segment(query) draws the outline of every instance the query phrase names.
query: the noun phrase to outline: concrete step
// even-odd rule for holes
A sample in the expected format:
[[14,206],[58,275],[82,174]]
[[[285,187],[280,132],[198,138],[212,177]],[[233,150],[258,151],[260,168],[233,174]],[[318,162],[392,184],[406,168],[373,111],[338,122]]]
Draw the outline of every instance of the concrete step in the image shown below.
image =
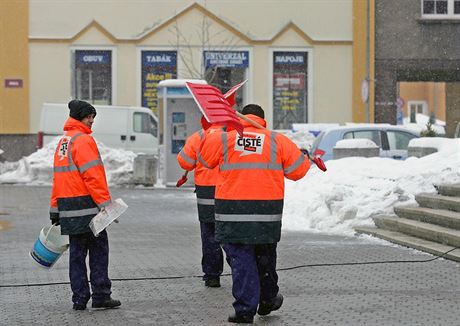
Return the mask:
[[441,185],[437,187],[438,189],[438,193],[441,195],[447,196],[460,197],[460,184],[454,184],[452,185]]
[[[368,234],[391,242],[400,245],[412,248],[429,253],[439,256],[446,252],[455,248],[455,247],[450,246],[427,240],[422,239],[404,234],[404,233],[376,228],[364,227],[355,228],[355,231],[362,234]],[[455,250],[445,255],[444,258],[445,258],[460,262],[460,249],[455,249]]]
[[460,212],[453,211],[441,209],[435,209],[423,207],[394,207],[394,211],[399,217],[408,219],[417,220],[423,222],[434,224],[449,228],[454,229],[460,230]]
[[460,230],[456,230],[432,224],[393,216],[378,216],[373,219],[377,227],[392,231],[397,231],[409,235],[455,247],[460,247]]
[[420,206],[429,208],[450,210],[460,212],[460,197],[456,197],[440,195],[436,194],[420,194],[415,196],[416,201],[418,202]]

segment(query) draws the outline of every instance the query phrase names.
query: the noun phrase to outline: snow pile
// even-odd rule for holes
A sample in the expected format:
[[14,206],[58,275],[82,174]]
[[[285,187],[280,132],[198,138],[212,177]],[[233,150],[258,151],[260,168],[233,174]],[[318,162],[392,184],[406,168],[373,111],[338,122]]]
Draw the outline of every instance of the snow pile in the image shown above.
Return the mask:
[[455,151],[458,144],[458,139],[451,139],[439,137],[423,137],[419,138],[415,138],[409,141],[409,147],[417,147],[434,148],[440,151]]
[[307,149],[309,150],[311,146],[315,139],[315,137],[312,133],[307,130],[292,131],[290,130],[276,130],[276,132],[281,133],[287,137],[291,140],[301,149]]
[[394,214],[392,209],[395,204],[412,205],[417,205],[414,198],[416,194],[424,192],[433,193],[437,192],[434,185],[460,183],[460,139],[445,139],[439,152],[420,158],[411,157],[404,161],[394,160],[386,158],[366,158],[356,157],[327,161],[327,172],[323,172],[313,166],[304,178],[296,182],[286,181],[286,187],[285,206],[283,220],[283,227],[290,230],[298,230],[348,235],[352,235],[354,226],[373,226],[372,216],[380,214]]
[[[49,144],[28,156],[16,162],[8,162],[0,163],[0,183],[18,183],[34,185],[51,185],[53,176],[53,156],[60,137],[56,137]],[[109,185],[117,185],[131,183],[133,172],[133,164],[136,154],[132,152],[119,149],[110,148],[99,142],[97,144],[104,164]]]
[[[430,118],[429,116],[423,114],[417,113],[416,116],[416,120],[415,118],[416,123],[411,123],[410,121],[410,117],[404,117],[403,120],[404,127],[415,132],[419,134],[423,131],[427,130],[427,123],[429,122]],[[445,135],[445,123],[444,121],[435,119],[435,123],[432,125],[432,129],[439,135]]]

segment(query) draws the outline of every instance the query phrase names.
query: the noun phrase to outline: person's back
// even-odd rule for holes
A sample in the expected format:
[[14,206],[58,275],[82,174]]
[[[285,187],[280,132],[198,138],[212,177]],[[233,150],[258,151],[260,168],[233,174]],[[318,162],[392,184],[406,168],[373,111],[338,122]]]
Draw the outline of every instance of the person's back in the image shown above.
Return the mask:
[[[218,165],[220,169],[220,181],[216,186],[216,205],[217,239],[222,242],[253,243],[271,243],[279,241],[284,194],[284,177],[294,180],[302,179],[311,165],[293,142],[283,135],[269,130],[257,128],[243,120],[244,129],[244,137],[239,137],[235,130],[207,136],[201,154],[204,161],[211,167]],[[233,222],[247,222],[246,226],[240,230],[231,233]],[[266,124],[264,119],[252,114],[247,114],[249,118],[262,125]]]
[[[201,148],[201,154],[204,164],[211,168],[218,166],[220,170],[220,177],[216,187],[215,201],[216,205],[216,239],[223,243],[232,271],[234,303],[235,314],[229,316],[228,321],[235,323],[252,323],[255,314],[266,315],[282,306],[283,296],[279,294],[278,279],[276,271],[276,246],[280,239],[284,194],[284,177],[294,180],[302,179],[311,165],[295,144],[283,135],[264,129],[259,129],[243,119],[244,132],[242,138],[235,131],[207,134]],[[260,125],[265,126],[264,111],[257,105],[246,105],[242,113]]]

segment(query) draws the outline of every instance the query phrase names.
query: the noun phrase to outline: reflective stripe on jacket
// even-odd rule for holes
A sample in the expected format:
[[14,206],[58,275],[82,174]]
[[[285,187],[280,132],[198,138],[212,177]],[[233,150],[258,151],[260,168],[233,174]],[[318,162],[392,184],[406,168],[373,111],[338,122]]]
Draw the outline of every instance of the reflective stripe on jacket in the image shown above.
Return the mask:
[[[214,222],[215,206],[214,200],[215,186],[219,173],[218,168],[210,169],[205,166],[200,153],[200,147],[201,143],[204,138],[204,130],[199,130],[190,136],[187,140],[183,148],[177,156],[177,161],[182,168],[188,171],[194,170],[194,178],[196,190],[198,213],[200,222]],[[216,126],[211,126],[208,130],[208,132],[216,132],[222,129],[222,127]]]
[[[284,135],[254,127],[243,120],[244,130],[244,137],[239,137],[236,131],[206,134],[206,138],[202,144],[201,155],[206,165],[212,168],[219,165],[220,171],[220,178],[216,188],[216,239],[225,243],[243,243],[247,244],[272,243],[279,241],[280,237],[284,194],[284,176],[294,181],[302,178],[308,171],[310,164],[295,144]],[[266,125],[265,120],[253,115],[247,116],[262,125]]]
[[62,234],[76,234],[90,232],[88,225],[90,221],[102,208],[110,203],[111,199],[108,188],[104,166],[95,141],[90,135],[91,129],[76,119],[69,118],[64,125],[65,134],[59,142],[54,157],[54,170],[52,191],[50,207],[50,217],[55,218],[59,217]]

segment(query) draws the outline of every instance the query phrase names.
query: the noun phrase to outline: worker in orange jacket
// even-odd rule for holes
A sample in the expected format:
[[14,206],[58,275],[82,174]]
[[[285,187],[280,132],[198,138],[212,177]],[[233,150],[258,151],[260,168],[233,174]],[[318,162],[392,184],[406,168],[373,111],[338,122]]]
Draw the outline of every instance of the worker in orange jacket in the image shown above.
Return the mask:
[[[236,312],[228,317],[228,322],[239,323],[252,323],[255,314],[266,315],[282,306],[283,296],[279,293],[278,278],[276,271],[276,246],[280,239],[284,192],[284,177],[293,180],[298,180],[306,174],[310,166],[309,162],[295,144],[285,136],[265,129],[259,129],[242,119],[244,132],[241,138],[236,131],[207,134],[200,150],[203,165],[211,168],[220,167],[220,181],[216,186],[215,201],[216,239],[222,243],[232,270],[232,292],[235,299],[233,306]],[[262,126],[266,126],[263,109],[259,105],[251,104],[243,108],[242,113]]]
[[202,270],[204,274],[203,278],[206,287],[220,287],[220,276],[223,270],[223,253],[220,245],[215,239],[215,218],[214,199],[215,187],[219,174],[218,168],[212,169],[206,168],[202,163],[199,149],[206,130],[211,133],[221,130],[221,126],[211,126],[203,116],[201,120],[202,129],[191,135],[187,140],[184,146],[177,156],[177,160],[180,166],[185,170],[190,171],[194,170],[194,177],[197,201],[198,213],[200,224],[202,247],[202,261],[201,259]]
[[95,140],[90,136],[93,122],[96,115],[96,110],[92,105],[84,101],[73,100],[68,103],[70,111],[69,117],[64,126],[65,135],[59,141],[54,157],[54,173],[50,207],[50,216],[52,223],[61,225],[61,233],[69,236],[70,247],[69,268],[70,281],[73,294],[73,310],[84,310],[91,296],[87,278],[86,257],[89,251],[90,278],[92,291],[92,308],[113,308],[121,305],[120,301],[111,298],[111,282],[108,276],[108,258],[109,252],[107,232],[103,230],[96,238],[89,228],[89,222],[97,213],[111,202],[111,198],[108,188],[105,171]]

